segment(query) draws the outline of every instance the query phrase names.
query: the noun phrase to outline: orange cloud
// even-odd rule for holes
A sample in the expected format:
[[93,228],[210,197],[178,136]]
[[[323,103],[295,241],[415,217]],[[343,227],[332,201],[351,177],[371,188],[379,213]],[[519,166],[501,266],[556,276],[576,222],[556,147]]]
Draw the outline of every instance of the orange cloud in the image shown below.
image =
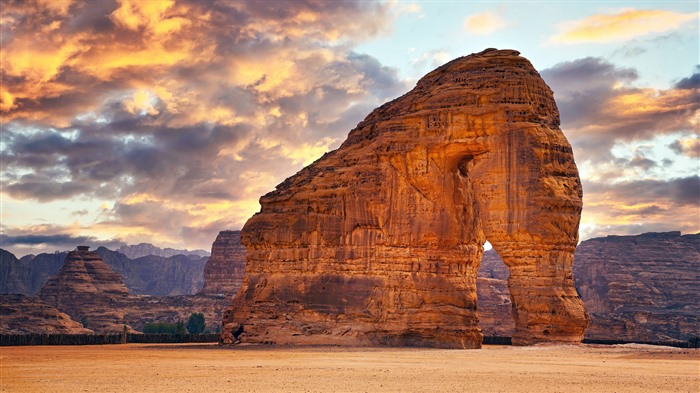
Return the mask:
[[491,12],[485,12],[483,13],[474,14],[465,18],[464,25],[465,30],[470,34],[483,35],[489,35],[501,29],[506,26],[505,22],[498,14]]
[[601,43],[627,40],[636,37],[654,33],[658,33],[676,29],[685,23],[693,20],[697,21],[700,14],[696,13],[684,14],[663,10],[642,10],[626,9],[614,14],[595,14],[580,20],[563,23],[560,27],[561,32],[551,37],[548,42],[556,44]]

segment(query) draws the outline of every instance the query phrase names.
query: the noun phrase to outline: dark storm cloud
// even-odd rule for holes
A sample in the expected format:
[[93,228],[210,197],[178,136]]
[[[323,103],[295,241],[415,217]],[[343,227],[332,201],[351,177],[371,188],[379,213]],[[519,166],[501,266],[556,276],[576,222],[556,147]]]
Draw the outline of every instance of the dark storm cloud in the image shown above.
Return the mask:
[[38,246],[40,245],[57,247],[62,250],[73,249],[78,245],[104,246],[108,248],[115,249],[126,244],[118,240],[110,240],[102,241],[90,236],[75,236],[68,234],[38,235],[32,234],[25,234],[13,236],[5,234],[0,234],[0,243],[3,249],[9,246]]
[[692,158],[700,158],[700,139],[694,138],[682,138],[675,141],[669,145],[670,149],[675,152]]
[[636,155],[629,161],[629,165],[636,167],[639,167],[647,170],[656,166],[657,166],[657,162],[641,155]]
[[[700,72],[695,72],[692,76],[684,78],[679,81],[675,84],[675,88],[680,89],[700,89]],[[699,66],[695,68],[700,68]]]

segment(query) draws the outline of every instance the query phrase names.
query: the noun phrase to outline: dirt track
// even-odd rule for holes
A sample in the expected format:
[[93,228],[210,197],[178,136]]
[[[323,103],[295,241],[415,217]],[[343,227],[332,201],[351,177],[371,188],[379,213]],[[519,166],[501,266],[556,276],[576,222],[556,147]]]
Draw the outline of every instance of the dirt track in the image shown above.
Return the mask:
[[104,346],[0,347],[0,392],[259,392],[270,391],[293,392],[514,392],[699,392],[700,388],[700,351],[643,345],[597,346],[592,345],[516,347],[502,346],[487,346],[480,350],[290,348],[259,347],[255,348],[222,349],[212,344],[192,345],[165,345],[130,344]]

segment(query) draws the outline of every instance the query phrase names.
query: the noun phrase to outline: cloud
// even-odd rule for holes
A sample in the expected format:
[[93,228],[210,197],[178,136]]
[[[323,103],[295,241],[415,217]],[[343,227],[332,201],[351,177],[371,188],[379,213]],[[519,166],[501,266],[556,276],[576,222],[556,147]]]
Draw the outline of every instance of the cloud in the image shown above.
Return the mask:
[[645,10],[625,9],[613,14],[595,14],[579,20],[562,23],[559,27],[560,32],[549,39],[548,43],[559,44],[600,43],[622,41],[653,33],[660,33],[680,28],[684,24],[690,21],[697,21],[699,13],[684,14],[663,10]]
[[601,58],[588,57],[558,64],[541,72],[542,76],[554,92],[561,116],[562,126],[571,142],[578,146],[577,159],[582,161],[594,159],[599,162],[611,159],[610,151],[616,142],[650,139],[657,135],[681,133],[689,133],[696,127],[700,104],[696,90],[673,87],[665,90],[635,87],[634,83],[638,77],[637,71],[629,68],[619,68]]
[[[700,72],[695,72],[692,76],[684,78],[679,81],[675,84],[675,88],[680,89],[700,89]],[[700,70],[700,65],[696,67]]]
[[561,115],[561,127],[572,145],[582,180],[584,195],[584,207],[581,224],[580,239],[611,234],[635,234],[646,231],[681,230],[685,232],[697,232],[700,228],[697,218],[700,212],[697,202],[700,195],[700,182],[697,176],[697,163],[698,145],[695,133],[700,105],[697,90],[687,88],[692,78],[685,78],[665,90],[637,87],[638,74],[635,69],[618,67],[601,58],[588,57],[558,64],[540,73],[553,90]]
[[685,233],[698,233],[700,209],[697,203],[700,193],[700,178],[696,175],[687,177],[662,180],[640,180],[612,183],[597,181],[584,182],[584,198],[586,202],[581,224],[581,239],[612,234],[638,234],[643,232],[679,230]]
[[[208,248],[220,229],[238,229],[259,207],[258,196],[341,142],[349,131],[373,108],[409,89],[393,69],[383,66],[375,58],[353,51],[358,43],[383,31],[395,14],[390,4],[368,1],[193,2],[188,0],[153,2],[123,0],[80,3],[46,7],[40,2],[3,3],[3,86],[0,92],[3,132],[0,136],[4,164],[0,180],[4,200],[38,203],[65,200],[75,201],[75,212],[83,209],[81,200],[108,204],[98,219],[90,222],[91,215],[71,215],[79,224],[64,228],[74,237],[99,233],[103,238],[116,237],[129,242],[146,241],[181,248]],[[4,222],[6,234],[15,236],[28,222]],[[50,227],[46,235],[60,233]]]
[[696,135],[678,139],[668,146],[672,149],[672,150],[679,154],[694,158],[700,158],[700,138]]
[[105,240],[90,236],[77,236],[66,233],[42,234],[38,234],[30,232],[24,232],[16,235],[0,234],[0,247],[9,251],[20,257],[28,252],[35,254],[42,252],[47,252],[71,250],[80,245],[87,245],[94,248],[102,246],[112,249],[116,249],[126,244],[118,239],[109,239]]
[[465,18],[464,23],[464,28],[467,33],[478,35],[489,35],[505,27],[506,23],[501,16],[493,12],[484,12],[471,15]]

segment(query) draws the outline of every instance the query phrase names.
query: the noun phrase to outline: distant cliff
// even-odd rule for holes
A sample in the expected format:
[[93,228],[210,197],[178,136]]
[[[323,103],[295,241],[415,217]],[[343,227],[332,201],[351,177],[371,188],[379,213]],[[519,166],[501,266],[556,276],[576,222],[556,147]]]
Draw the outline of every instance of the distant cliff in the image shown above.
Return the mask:
[[577,289],[581,295],[592,321],[586,332],[586,338],[603,339],[610,338],[647,341],[685,340],[694,336],[700,336],[700,300],[698,293],[700,289],[700,234],[681,236],[681,232],[649,233],[636,236],[611,236],[583,241],[577,249],[574,270]]
[[[125,326],[130,331],[140,331],[146,323],[186,321],[192,312],[200,312],[204,314],[209,331],[215,331],[220,325],[223,311],[231,300],[227,297],[200,295],[178,296],[149,296],[130,294],[120,274],[104,261],[98,252],[89,251],[87,247],[79,247],[67,254],[64,264],[55,276],[51,276],[40,292],[39,297],[45,303],[68,315],[75,321],[79,321],[97,333],[114,333],[121,332]],[[22,324],[22,320],[14,318],[13,331],[31,328]],[[14,308],[1,306],[0,315],[13,312]],[[168,277],[162,277],[164,281],[169,281]],[[121,253],[114,253],[118,257]],[[50,318],[50,313],[45,313]]]
[[[180,254],[168,257],[150,255],[133,259],[122,253],[99,247],[96,251],[105,262],[113,269],[121,274],[127,287],[131,293],[136,294],[165,296],[172,295],[187,295],[197,293],[204,284],[204,268],[207,258],[194,255],[187,256]],[[56,275],[64,262],[67,252],[49,254],[29,255],[18,260],[15,256],[7,251],[0,249],[0,294],[21,294],[29,296],[36,295],[46,282],[50,276]]]
[[0,294],[22,294],[30,296],[35,294],[40,290],[47,280],[49,276],[56,274],[63,264],[67,252],[55,253],[50,254],[30,255],[17,259],[15,255],[5,250],[0,249]]
[[202,294],[232,296],[236,294],[242,283],[245,272],[245,255],[246,249],[240,242],[240,231],[221,231],[217,237],[212,246],[211,256],[206,263],[204,270],[204,285],[200,292]]
[[[596,339],[638,341],[685,341],[700,334],[700,304],[697,293],[700,286],[700,234],[682,236],[680,232],[648,233],[635,236],[612,236],[587,240],[579,244],[575,254],[574,275],[577,290],[580,294],[591,320],[585,333],[585,338]],[[479,273],[479,301],[480,323],[485,335],[510,335],[513,329],[509,311],[505,304],[507,269],[494,250],[485,253]]]
[[150,255],[134,259],[130,259],[122,253],[101,247],[96,250],[102,259],[122,276],[130,293],[161,296],[187,295],[197,293],[204,284],[204,268],[207,258],[193,255],[188,256],[179,254],[169,257]]

